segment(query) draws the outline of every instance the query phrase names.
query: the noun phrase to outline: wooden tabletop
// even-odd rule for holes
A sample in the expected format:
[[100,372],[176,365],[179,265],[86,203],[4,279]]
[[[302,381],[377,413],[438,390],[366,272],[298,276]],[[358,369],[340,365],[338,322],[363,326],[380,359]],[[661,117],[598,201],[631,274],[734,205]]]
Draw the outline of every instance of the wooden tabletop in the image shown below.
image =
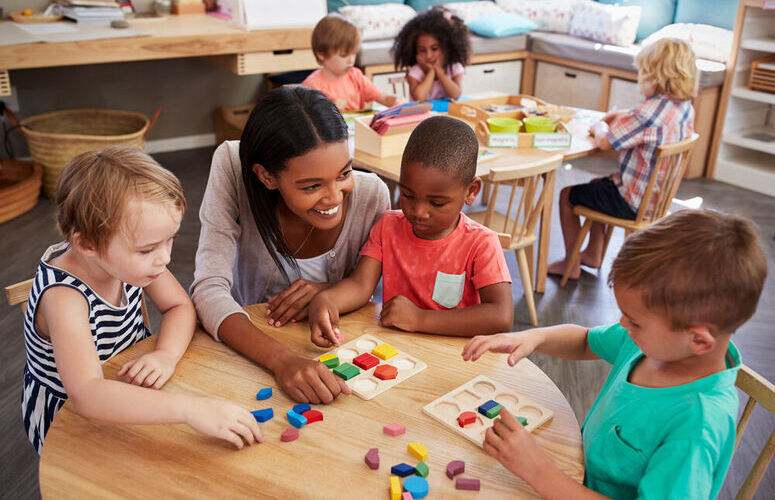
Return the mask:
[[[130,26],[147,32],[150,36],[88,40],[75,42],[33,43],[0,46],[0,69],[7,70],[115,62],[221,55],[294,49],[310,49],[312,28],[281,29],[249,31],[239,28],[230,21],[203,14],[167,15],[161,19],[129,19]],[[11,21],[1,21],[0,30],[11,26]]]
[[[367,332],[428,363],[427,369],[368,402],[354,396],[339,397],[333,404],[316,406],[325,418],[300,429],[300,438],[288,444],[280,441],[280,433],[290,426],[284,414],[294,405],[276,385],[271,375],[198,329],[173,378],[161,390],[228,399],[250,409],[274,407],[274,418],[261,426],[266,441],[237,452],[226,443],[200,435],[186,426],[138,426],[106,424],[89,421],[75,414],[69,401],[60,409],[46,438],[39,466],[40,487],[43,498],[121,497],[151,498],[209,497],[340,498],[388,498],[390,467],[401,462],[418,463],[407,451],[408,442],[419,441],[428,448],[430,498],[476,498],[533,497],[535,492],[475,445],[421,413],[422,406],[482,373],[553,410],[554,418],[533,434],[556,466],[579,482],[584,478],[583,455],[579,425],[569,404],[551,380],[535,365],[526,359],[509,369],[503,355],[487,355],[475,363],[464,363],[459,355],[467,339],[406,333],[376,326],[380,305],[371,304],[342,318],[341,327],[347,342]],[[315,357],[324,352],[310,343],[307,322],[275,329],[266,325],[264,304],[246,307],[253,321],[270,335],[283,341],[303,356]],[[457,459],[466,461],[465,477],[481,479],[482,488],[479,494],[457,490],[445,474],[447,462]],[[153,349],[156,335],[119,354],[104,365],[105,377],[113,379],[121,364]],[[380,469],[375,471],[365,466],[364,455],[371,447],[379,447]],[[382,433],[382,427],[390,422],[406,425],[407,433],[395,438]],[[255,398],[258,388],[274,387],[272,398],[258,403]]]

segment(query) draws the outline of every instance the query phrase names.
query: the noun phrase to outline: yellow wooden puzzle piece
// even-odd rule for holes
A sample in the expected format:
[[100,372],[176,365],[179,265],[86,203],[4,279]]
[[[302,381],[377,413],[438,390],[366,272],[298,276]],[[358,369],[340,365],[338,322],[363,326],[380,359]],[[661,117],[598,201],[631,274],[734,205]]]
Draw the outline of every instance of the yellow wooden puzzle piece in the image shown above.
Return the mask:
[[382,359],[385,360],[389,359],[394,356],[398,354],[398,350],[394,347],[388,344],[383,343],[372,350],[372,354],[373,354]]
[[390,476],[390,490],[391,500],[401,500],[402,492],[402,487],[399,478],[396,476]]
[[408,444],[408,451],[420,461],[426,461],[428,453],[425,446],[418,442],[412,442]]

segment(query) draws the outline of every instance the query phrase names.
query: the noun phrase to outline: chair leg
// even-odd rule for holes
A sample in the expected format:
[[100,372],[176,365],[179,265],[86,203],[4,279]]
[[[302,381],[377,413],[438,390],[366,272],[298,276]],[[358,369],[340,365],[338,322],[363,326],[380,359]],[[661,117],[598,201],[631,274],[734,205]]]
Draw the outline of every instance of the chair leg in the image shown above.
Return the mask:
[[534,245],[531,245],[524,248],[526,259],[530,273],[530,277],[531,283],[535,283],[535,275],[534,252]]
[[587,217],[580,231],[570,256],[565,256],[568,260],[565,272],[560,283],[563,288],[568,280],[571,271],[576,264],[580,257],[580,253],[581,247],[587,235],[591,228],[593,221]]
[[534,299],[533,288],[526,256],[524,249],[518,249],[516,252],[519,269],[524,291],[524,293],[528,307],[532,325],[537,326],[538,325]]
[[601,268],[603,263],[612,234],[614,226],[610,224],[606,225],[604,243],[603,250],[601,256]]
[[484,181],[482,184],[481,199],[481,203],[482,205],[487,206],[489,200],[490,194],[490,189],[491,187],[489,182]]

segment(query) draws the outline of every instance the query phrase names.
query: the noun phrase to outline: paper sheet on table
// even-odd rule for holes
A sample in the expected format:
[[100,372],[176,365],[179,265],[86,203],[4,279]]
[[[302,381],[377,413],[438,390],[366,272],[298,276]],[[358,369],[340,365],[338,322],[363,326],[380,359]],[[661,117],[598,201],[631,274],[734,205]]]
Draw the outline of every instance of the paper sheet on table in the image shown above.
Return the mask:
[[24,24],[14,23],[15,26],[33,35],[43,35],[61,33],[71,33],[79,31],[75,25],[71,23],[59,22],[54,22],[50,23]]
[[45,28],[35,28],[29,29],[30,25],[22,25],[11,22],[0,22],[0,46],[45,42],[49,43],[83,41],[99,39],[134,37],[141,36],[147,36],[151,33],[136,28],[120,29],[113,28],[108,25],[79,25],[65,21],[51,23],[42,23],[38,26],[45,24],[51,27]]

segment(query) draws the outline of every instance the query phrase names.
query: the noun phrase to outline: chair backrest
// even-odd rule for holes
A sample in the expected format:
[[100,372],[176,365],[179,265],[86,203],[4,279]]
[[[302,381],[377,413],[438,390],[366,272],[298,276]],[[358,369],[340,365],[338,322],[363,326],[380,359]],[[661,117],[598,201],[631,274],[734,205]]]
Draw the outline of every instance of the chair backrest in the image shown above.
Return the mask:
[[[513,242],[517,242],[535,233],[535,228],[540,218],[544,204],[553,194],[550,190],[554,185],[554,177],[557,169],[563,161],[563,156],[558,154],[529,163],[513,167],[492,167],[484,180],[492,184],[491,194],[483,224],[498,233],[503,247],[508,248]],[[509,200],[506,211],[502,213],[502,217],[497,217],[495,210],[499,186],[510,189]],[[518,191],[521,186],[521,193],[518,198]],[[550,185],[550,189],[545,188]]]
[[[657,148],[657,163],[650,177],[646,191],[642,200],[635,220],[639,222],[644,221],[655,221],[661,219],[668,211],[675,196],[689,161],[691,152],[699,137],[698,133],[693,133],[691,137],[677,143],[662,145]],[[652,205],[654,196],[657,196],[653,211],[649,213],[649,209]]]
[[388,83],[392,86],[393,94],[405,99],[409,99],[409,87],[405,75],[396,75],[388,78]]
[[[740,369],[736,381],[736,386],[746,393],[749,397],[737,426],[735,448],[737,447],[757,402],[770,413],[775,415],[775,386],[770,382],[744,364]],[[762,450],[737,495],[736,500],[752,499],[775,453],[775,430],[764,444]]]
[[[26,313],[26,308],[27,302],[34,280],[35,279],[30,279],[5,287],[6,296],[8,304],[12,306],[20,304],[23,312]],[[150,321],[147,310],[145,295],[144,292],[141,297],[141,309],[145,325],[150,329]]]

